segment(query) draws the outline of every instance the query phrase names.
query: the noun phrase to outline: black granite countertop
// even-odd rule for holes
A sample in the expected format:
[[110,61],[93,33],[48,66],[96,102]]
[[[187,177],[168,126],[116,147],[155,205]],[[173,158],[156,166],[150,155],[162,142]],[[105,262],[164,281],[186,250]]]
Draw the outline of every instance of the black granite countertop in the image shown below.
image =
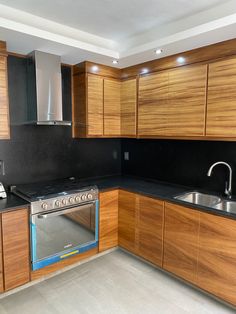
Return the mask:
[[182,193],[196,190],[203,193],[207,193],[219,196],[218,194],[200,189],[194,189],[193,187],[189,187],[178,185],[168,183],[164,182],[141,178],[134,177],[120,176],[111,176],[102,178],[81,180],[82,185],[97,185],[100,191],[104,191],[119,188],[124,189],[128,191],[137,193],[167,201],[181,205],[213,214],[227,217],[236,220],[236,214],[208,207],[189,203],[173,198]]
[[21,198],[11,193],[7,193],[7,198],[3,199],[0,199],[0,213],[4,211],[14,210],[18,208],[23,207],[29,206],[29,203]]
[[[189,187],[153,180],[135,177],[121,176],[109,176],[107,177],[97,178],[93,178],[77,180],[79,187],[90,185],[97,185],[100,192],[108,190],[121,188],[131,192],[137,193],[148,196],[178,204],[194,209],[201,210],[201,211],[230,218],[236,220],[236,214],[224,211],[219,210],[209,207],[189,203],[173,198],[182,193],[197,190],[192,187]],[[28,202],[8,192],[8,197],[5,199],[0,199],[0,212],[12,210],[16,209],[17,207],[26,206],[30,204]],[[214,195],[215,193],[199,189],[197,191]],[[220,196],[216,194],[215,195]]]

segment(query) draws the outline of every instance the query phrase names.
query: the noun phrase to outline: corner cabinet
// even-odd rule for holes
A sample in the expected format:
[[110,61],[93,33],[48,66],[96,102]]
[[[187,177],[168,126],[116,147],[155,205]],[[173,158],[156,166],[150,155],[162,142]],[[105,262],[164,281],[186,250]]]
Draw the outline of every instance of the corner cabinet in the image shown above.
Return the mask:
[[5,43],[0,41],[0,139],[9,139],[10,137],[9,116],[9,105],[8,94],[7,63],[6,45]]
[[119,69],[98,65],[93,65],[87,62],[78,65],[73,67],[73,137],[77,138],[110,137],[125,137],[129,136],[136,137],[136,112],[137,92],[136,79],[121,81]]

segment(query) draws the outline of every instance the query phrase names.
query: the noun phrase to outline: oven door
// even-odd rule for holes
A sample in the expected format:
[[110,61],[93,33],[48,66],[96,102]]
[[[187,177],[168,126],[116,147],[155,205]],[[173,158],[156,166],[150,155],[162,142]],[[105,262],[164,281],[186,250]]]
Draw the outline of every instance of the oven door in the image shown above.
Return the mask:
[[98,201],[85,204],[56,211],[33,215],[31,217],[31,251],[32,269],[35,270],[46,266],[76,254],[84,252],[97,246],[98,244]]

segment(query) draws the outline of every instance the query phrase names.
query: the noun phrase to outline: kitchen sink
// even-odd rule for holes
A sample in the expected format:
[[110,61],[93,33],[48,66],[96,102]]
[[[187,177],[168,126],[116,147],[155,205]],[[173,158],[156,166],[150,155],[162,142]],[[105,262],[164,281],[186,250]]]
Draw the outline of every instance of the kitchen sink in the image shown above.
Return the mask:
[[223,200],[217,204],[213,205],[213,208],[224,211],[231,213],[235,213],[236,215],[236,201]]
[[[189,192],[175,196],[175,199],[182,200],[182,201],[194,204],[199,205],[210,207],[214,207],[215,209],[214,205],[222,203],[221,202],[221,198],[217,196],[212,195],[199,192],[195,191],[190,191],[192,192]],[[236,202],[235,204],[235,210],[236,208]]]

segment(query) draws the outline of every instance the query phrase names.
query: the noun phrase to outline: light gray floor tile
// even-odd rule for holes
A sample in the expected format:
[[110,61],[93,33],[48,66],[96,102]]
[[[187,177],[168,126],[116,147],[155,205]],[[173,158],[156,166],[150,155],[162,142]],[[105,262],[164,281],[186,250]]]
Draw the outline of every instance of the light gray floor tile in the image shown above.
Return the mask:
[[82,265],[49,279],[34,286],[0,300],[0,314],[67,314],[233,314],[235,311],[191,287],[164,273],[128,254],[120,250],[118,250]]

